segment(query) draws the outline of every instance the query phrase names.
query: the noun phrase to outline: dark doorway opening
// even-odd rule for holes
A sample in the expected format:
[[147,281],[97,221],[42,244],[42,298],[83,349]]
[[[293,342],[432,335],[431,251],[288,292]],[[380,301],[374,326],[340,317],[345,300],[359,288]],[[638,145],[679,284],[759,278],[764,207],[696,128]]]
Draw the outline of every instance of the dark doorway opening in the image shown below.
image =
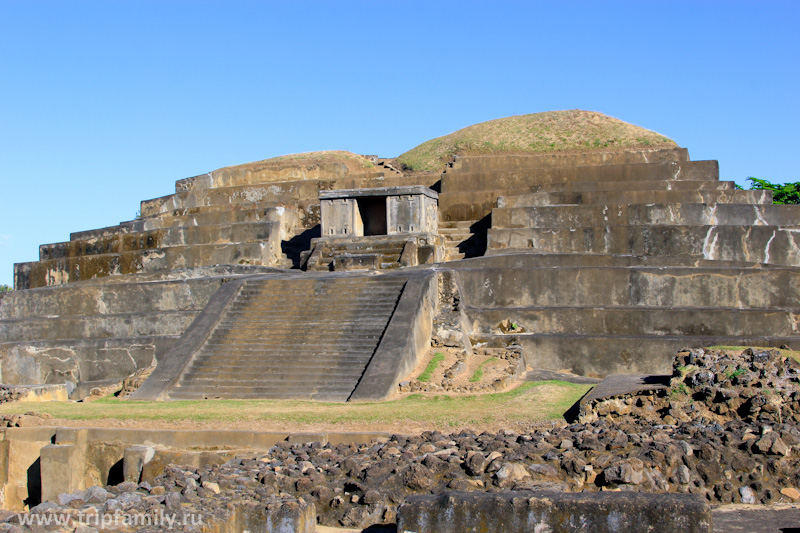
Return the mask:
[[41,498],[41,463],[40,458],[37,458],[35,462],[27,469],[27,481],[28,497],[24,502],[30,509],[42,503]]
[[363,197],[356,200],[363,224],[365,236],[376,235],[387,235],[386,197]]
[[124,461],[125,460],[121,459],[113,464],[109,470],[107,480],[107,485],[111,485],[113,486],[118,485],[125,481],[124,474]]

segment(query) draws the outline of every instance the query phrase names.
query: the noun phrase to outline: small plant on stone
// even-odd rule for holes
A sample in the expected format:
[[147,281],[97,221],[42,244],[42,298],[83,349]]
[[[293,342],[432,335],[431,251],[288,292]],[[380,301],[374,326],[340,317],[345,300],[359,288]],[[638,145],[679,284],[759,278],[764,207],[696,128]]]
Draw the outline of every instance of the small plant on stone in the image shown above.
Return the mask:
[[689,390],[685,383],[679,383],[673,386],[670,390],[669,394],[672,399],[679,396],[685,396],[689,394]]
[[726,374],[726,378],[729,379],[739,376],[745,373],[747,369],[743,368],[739,368]]

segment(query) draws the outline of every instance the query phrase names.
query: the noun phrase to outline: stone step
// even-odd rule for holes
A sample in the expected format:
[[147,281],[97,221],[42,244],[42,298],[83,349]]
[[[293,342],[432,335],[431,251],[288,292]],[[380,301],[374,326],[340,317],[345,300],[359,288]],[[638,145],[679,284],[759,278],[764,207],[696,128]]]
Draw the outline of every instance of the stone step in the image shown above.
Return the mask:
[[[357,333],[350,331],[338,331],[333,327],[319,330],[314,326],[310,328],[304,328],[300,330],[287,329],[282,332],[288,337],[277,338],[275,330],[259,334],[252,332],[235,331],[227,334],[216,334],[207,340],[209,348],[217,346],[251,346],[269,343],[278,340],[286,342],[288,338],[297,349],[308,349],[321,346],[328,342],[337,341],[340,346],[342,345],[350,347],[376,344],[383,332],[377,328],[373,328],[372,331],[361,331]],[[290,337],[297,336],[302,338],[295,340]]]
[[293,341],[291,334],[276,335],[278,342],[247,342],[243,341],[233,342],[227,342],[210,340],[200,351],[201,355],[255,355],[261,354],[264,358],[276,354],[285,354],[289,349],[293,353],[313,356],[317,355],[343,353],[348,355],[373,350],[378,343],[379,338],[353,339],[348,340],[340,339],[332,339],[337,341],[333,347],[330,339],[321,338],[299,343]]
[[461,228],[439,228],[438,232],[447,239],[449,238],[458,237],[466,235],[467,236],[474,234],[469,227],[463,227]]
[[788,205],[698,204],[683,203],[679,204],[643,204],[556,206],[497,208],[492,211],[493,228],[558,228],[569,227],[657,225],[741,225],[796,226],[800,225],[800,206]]
[[485,172],[467,172],[445,173],[442,178],[441,194],[463,191],[481,191],[512,190],[534,186],[555,183],[582,182],[660,181],[671,180],[706,181],[719,181],[719,169],[717,161],[691,161],[675,162],[671,161],[658,163],[590,166],[544,169],[497,169]]
[[244,243],[280,240],[280,222],[254,222],[205,226],[175,227],[138,233],[133,233],[88,239],[71,240],[67,242],[41,245],[39,249],[40,260],[57,259],[115,253],[131,252],[191,245],[226,244],[231,242]]
[[446,230],[454,230],[458,229],[465,230],[469,230],[479,221],[475,220],[450,220],[446,221],[439,221],[439,231]]
[[158,213],[142,216],[136,219],[122,222],[118,225],[70,233],[70,240],[94,239],[132,233],[139,233],[173,227],[214,225],[250,222],[278,222],[285,207],[276,204],[271,206],[261,205],[256,206],[220,205],[205,205],[189,208],[177,209],[170,212]]
[[764,204],[772,205],[772,192],[764,190],[698,190],[694,191],[680,190],[668,191],[607,191],[585,192],[537,193],[522,195],[499,197],[497,201],[497,207],[505,208],[518,207],[529,207],[553,205],[586,205],[653,204],[693,203],[708,204],[720,203],[743,204]]
[[238,398],[289,399],[318,399],[322,395],[332,399],[332,401],[346,401],[357,384],[357,380],[353,383],[343,383],[340,387],[333,384],[315,383],[304,384],[299,383],[288,386],[265,383],[258,386],[237,386],[233,385],[227,386],[214,386],[210,385],[202,387],[187,386],[185,390],[181,387],[176,390],[181,392],[176,396],[169,395],[176,399],[190,399],[192,395],[201,394],[211,399],[216,398],[225,398],[234,399]]
[[397,296],[396,292],[401,288],[402,284],[397,286],[391,291],[377,287],[352,286],[349,290],[315,294],[310,292],[301,291],[294,292],[288,297],[297,299],[293,301],[287,301],[287,294],[281,300],[276,292],[259,293],[248,290],[239,295],[236,303],[238,306],[241,298],[250,298],[248,308],[256,309],[260,307],[292,309],[297,307],[308,300],[325,305],[326,307],[333,308],[358,304],[370,304],[376,307],[381,307],[394,302]]
[[255,350],[234,352],[223,350],[216,352],[202,351],[192,360],[198,370],[217,366],[221,369],[240,366],[256,368],[261,364],[268,366],[277,362],[282,363],[294,364],[298,361],[310,360],[320,364],[342,364],[359,363],[366,364],[372,355],[370,350],[350,348],[336,349],[310,351],[301,355],[296,352],[285,349],[275,348],[271,350]]
[[245,368],[232,369],[232,368],[219,369],[213,372],[197,370],[190,371],[183,377],[182,386],[190,381],[193,387],[198,388],[212,386],[230,386],[251,387],[275,383],[318,384],[322,385],[335,382],[353,380],[357,381],[362,376],[364,363],[360,369],[345,369],[336,367],[314,366],[288,368],[284,366],[260,367],[249,370]]
[[[341,253],[333,252],[327,252],[320,255],[320,262],[332,262],[337,257],[356,256],[360,256],[365,254],[348,252]],[[373,254],[367,254],[371,256],[374,255],[378,256],[380,263],[395,263],[399,262],[401,255],[400,251],[399,253],[393,253],[387,254],[383,253]]]
[[649,149],[632,151],[628,150],[613,151],[609,150],[595,150],[577,153],[567,153],[517,154],[456,156],[448,169],[444,173],[461,172],[474,172],[513,169],[535,169],[611,165],[621,165],[655,163],[667,161],[689,161],[688,149],[676,147],[672,148]]
[[289,369],[299,365],[335,368],[342,365],[359,364],[366,364],[372,354],[365,352],[341,352],[326,354],[318,354],[299,358],[296,354],[287,352],[277,353],[255,359],[251,356],[197,355],[193,361],[196,365],[190,372],[203,373],[212,373],[216,371],[234,371],[242,369],[250,369],[254,371],[265,368],[275,368],[284,365]]
[[352,390],[332,391],[318,391],[310,390],[306,391],[288,390],[278,390],[270,389],[266,391],[262,391],[252,392],[245,389],[229,391],[213,391],[207,392],[191,391],[184,391],[177,389],[169,393],[170,399],[177,400],[188,400],[211,399],[219,398],[224,399],[260,399],[283,400],[307,400],[337,402],[343,402],[347,400]]
[[[739,272],[743,269],[762,268],[758,263],[748,262],[738,262],[682,257],[631,255],[560,253],[539,254],[529,249],[520,249],[514,254],[497,253],[489,250],[485,256],[472,258],[462,264],[449,266],[461,272],[485,269],[532,269],[536,272],[540,269],[573,268],[584,267],[629,268],[633,267],[648,268],[652,267],[679,268],[714,267],[725,273],[733,269]],[[770,270],[785,268],[772,266]]]
[[285,331],[291,334],[301,335],[309,339],[316,338],[320,336],[334,334],[338,336],[347,335],[354,339],[365,337],[372,337],[381,333],[385,324],[372,323],[363,326],[355,325],[348,325],[340,326],[334,322],[329,321],[324,323],[306,324],[300,324],[293,322],[270,322],[261,328],[257,328],[257,323],[253,322],[241,326],[233,323],[223,325],[210,339],[260,338],[268,336],[273,336],[275,331]]
[[[324,298],[314,297],[309,299],[314,305],[319,304],[319,308],[334,313],[338,310],[345,310],[349,313],[353,312],[353,306],[357,306],[356,311],[361,314],[393,307],[396,302],[396,296],[377,295],[375,299],[371,300],[365,294],[363,297],[353,298],[345,302],[328,301]],[[228,313],[236,315],[246,314],[251,315],[262,313],[272,314],[285,313],[291,316],[305,316],[304,310],[299,304],[291,304],[268,301],[260,301],[251,305],[245,305],[239,299]],[[330,298],[336,298],[333,294]]]
[[449,236],[445,239],[444,244],[446,248],[456,247],[460,244],[468,240],[474,236],[474,234],[463,234],[461,235],[453,236]]
[[175,192],[194,191],[205,189],[231,187],[266,186],[277,184],[290,184],[305,181],[318,181],[321,189],[331,189],[390,186],[383,183],[394,183],[394,180],[404,178],[397,171],[380,164],[372,168],[355,170],[342,174],[341,169],[322,169],[316,165],[304,168],[300,168],[287,161],[282,164],[271,162],[259,162],[220,169],[210,173],[175,181]]
[[215,265],[229,265],[246,264],[277,267],[288,266],[288,262],[281,254],[279,240],[267,243],[261,242],[214,244],[203,244],[188,246],[177,246],[127,252],[82,256],[15,264],[15,287],[34,288],[92,279],[113,275],[160,272],[172,270]]
[[511,196],[519,194],[527,194],[539,192],[588,192],[611,191],[644,191],[667,190],[735,190],[735,181],[704,181],[682,180],[646,180],[644,181],[631,181],[565,182],[538,185],[531,187],[508,191],[504,191],[500,196]]
[[716,308],[711,311],[707,308],[689,308],[630,306],[612,307],[558,307],[491,309],[463,307],[464,311],[470,319],[478,324],[480,333],[499,333],[497,328],[501,321],[509,319],[529,332],[545,334],[646,335],[724,336],[734,331],[743,336],[759,336],[768,331],[770,335],[782,337],[800,336],[800,306],[794,309],[746,309]]
[[[245,331],[257,331],[264,328],[259,328],[259,324],[267,324],[271,327],[286,326],[305,330],[306,324],[301,321],[308,316],[299,315],[295,317],[285,317],[278,313],[268,317],[260,318],[262,315],[243,315],[233,316],[229,313],[221,324],[221,331],[233,326]],[[337,328],[341,331],[346,331],[352,328],[360,329],[374,327],[380,327],[385,321],[378,319],[374,319],[372,314],[362,311],[359,315],[347,314],[348,320],[337,320],[336,316],[330,316],[327,321],[321,321],[313,327],[317,328],[326,326]]]
[[[630,306],[687,308],[795,309],[800,301],[800,285],[796,269],[775,267],[765,268],[732,267],[634,266],[623,267],[605,266],[569,266],[570,257],[563,257],[551,266],[538,268],[530,258],[518,268],[507,268],[497,261],[492,268],[462,269],[458,270],[463,306],[490,308],[565,306],[595,306],[599,307]],[[575,257],[575,262],[586,258]]]
[[224,277],[206,277],[196,279],[141,282],[122,282],[111,285],[97,284],[63,285],[26,290],[17,290],[6,293],[0,306],[0,319],[16,319],[40,317],[45,318],[64,316],[86,317],[110,314],[111,315],[145,314],[179,310],[200,311],[223,283]]
[[[281,325],[292,326],[304,326],[308,315],[297,312],[294,308],[283,308],[288,311],[285,315],[282,308],[266,308],[262,310],[249,308],[239,311],[228,311],[221,324],[226,326],[232,323],[238,323],[246,327],[249,325],[254,328],[257,323],[267,323],[271,326]],[[328,322],[347,327],[352,325],[359,326],[362,319],[367,321],[366,326],[374,322],[370,320],[374,314],[390,312],[394,307],[394,303],[383,305],[368,305],[356,311],[349,309],[320,306],[315,308],[320,312],[328,315]],[[375,320],[375,324],[381,320]],[[345,321],[340,323],[340,319]]]
[[[522,346],[526,365],[542,370],[563,371],[585,376],[601,378],[614,373],[632,373],[654,375],[671,375],[674,356],[679,349],[725,345],[748,346],[770,346],[777,347],[785,344],[795,349],[800,348],[800,337],[758,336],[659,336],[530,334],[514,336],[513,342]],[[475,339],[490,345],[506,345],[510,340],[508,335],[496,336],[482,336]]]
[[[308,300],[323,302],[332,307],[339,305],[351,305],[357,303],[373,302],[377,305],[384,305],[393,301],[396,297],[396,293],[403,285],[399,284],[389,291],[385,288],[353,285],[343,289],[327,292],[308,290],[297,290],[290,295],[286,295],[281,299],[275,289],[260,292],[246,288],[237,298],[250,298],[252,305],[261,304],[269,306],[296,307],[298,303]],[[303,300],[287,301],[287,296],[291,298],[298,298]]]
[[488,248],[493,250],[530,248],[538,252],[618,254],[695,257],[710,260],[741,261],[791,266],[800,264],[800,231],[789,228],[785,229],[774,226],[696,226],[653,225],[649,226],[615,226],[580,228],[491,229],[488,233]]
[[282,214],[286,211],[277,207],[262,207],[250,208],[238,206],[226,206],[228,209],[210,209],[206,205],[180,210],[144,218],[142,223],[143,231],[147,231],[178,227],[220,225],[243,223],[281,222]]
[[227,380],[201,379],[196,379],[189,383],[181,383],[180,388],[185,390],[240,389],[256,392],[260,389],[265,390],[289,390],[293,388],[302,389],[325,389],[343,391],[352,390],[361,375],[357,374],[328,380],[322,373],[316,374],[312,370],[307,377],[296,375],[276,376],[272,379],[262,379],[254,378],[244,380],[236,379]]
[[268,207],[276,207],[282,205],[289,205],[301,207],[319,203],[318,199],[320,180],[285,181],[266,184],[219,187],[210,189],[206,188],[184,191],[158,198],[143,201],[140,205],[140,213],[145,217],[204,206],[238,206],[247,208]]
[[[346,283],[330,288],[320,288],[310,285],[297,287],[292,294],[304,297],[315,297],[321,299],[332,297],[339,299],[350,300],[361,298],[367,294],[379,297],[388,297],[405,283],[401,281],[396,283],[392,282],[385,285],[379,283],[363,284]],[[260,298],[267,300],[278,298],[282,295],[278,292],[279,285],[261,289],[247,286],[242,289],[241,296]],[[285,294],[281,300],[286,301]]]
[[72,316],[32,317],[0,320],[0,338],[5,342],[26,342],[34,339],[38,340],[108,338],[162,335],[181,335],[196,317],[198,311],[165,311],[146,314],[110,314],[91,316]]

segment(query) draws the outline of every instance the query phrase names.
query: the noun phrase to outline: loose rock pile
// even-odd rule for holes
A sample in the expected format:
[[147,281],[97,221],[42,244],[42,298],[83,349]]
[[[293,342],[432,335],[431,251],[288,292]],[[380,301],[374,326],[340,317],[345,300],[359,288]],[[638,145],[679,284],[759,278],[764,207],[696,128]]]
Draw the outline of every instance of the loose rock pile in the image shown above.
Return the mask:
[[701,420],[721,424],[737,420],[758,424],[789,423],[796,426],[800,423],[800,364],[776,350],[767,351],[748,348],[740,352],[710,349],[685,350],[678,354],[673,364],[673,374],[668,390],[655,390],[596,400],[590,405],[583,407],[581,421],[591,421],[601,416],[618,422],[621,418],[645,422],[671,424]]
[[0,385],[0,403],[4,403],[17,401],[25,395],[25,393],[17,388],[12,386],[4,385]]
[[[151,484],[125,484],[117,486],[80,493],[77,500],[65,495],[62,507],[85,509],[91,505],[98,513],[120,507],[126,512],[156,513],[171,508],[193,509],[211,516],[222,513],[231,501],[294,501],[314,505],[321,524],[357,527],[394,522],[397,505],[410,494],[436,494],[447,490],[491,491],[544,489],[575,492],[612,490],[691,493],[714,503],[771,503],[800,501],[800,432],[798,428],[800,377],[797,363],[770,352],[750,350],[738,355],[706,349],[679,353],[671,386],[667,391],[596,403],[593,420],[579,424],[555,426],[526,434],[461,432],[451,435],[431,431],[414,436],[395,435],[366,445],[278,444],[268,454],[239,458],[224,464],[199,469],[171,466]],[[33,512],[53,512],[48,503]]]

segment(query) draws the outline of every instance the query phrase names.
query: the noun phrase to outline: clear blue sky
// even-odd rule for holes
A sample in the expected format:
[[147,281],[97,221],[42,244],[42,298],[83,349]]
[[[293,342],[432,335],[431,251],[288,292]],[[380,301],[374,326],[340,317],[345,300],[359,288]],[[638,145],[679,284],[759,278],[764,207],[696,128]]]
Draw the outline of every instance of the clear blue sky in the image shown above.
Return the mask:
[[0,0],[0,177],[4,199],[0,211],[0,283],[12,284],[13,263],[38,259],[38,244],[68,240],[70,232],[112,225],[135,217],[140,201],[174,192],[174,181],[228,165],[325,148],[394,157],[424,141],[485,120],[540,111],[577,108],[598,111],[667,135],[689,149],[693,159],[719,159],[722,178],[743,183],[751,175],[777,182],[800,181],[796,168],[800,50],[800,2],[754,1],[517,2],[371,1],[284,2],[147,0],[64,1]]

